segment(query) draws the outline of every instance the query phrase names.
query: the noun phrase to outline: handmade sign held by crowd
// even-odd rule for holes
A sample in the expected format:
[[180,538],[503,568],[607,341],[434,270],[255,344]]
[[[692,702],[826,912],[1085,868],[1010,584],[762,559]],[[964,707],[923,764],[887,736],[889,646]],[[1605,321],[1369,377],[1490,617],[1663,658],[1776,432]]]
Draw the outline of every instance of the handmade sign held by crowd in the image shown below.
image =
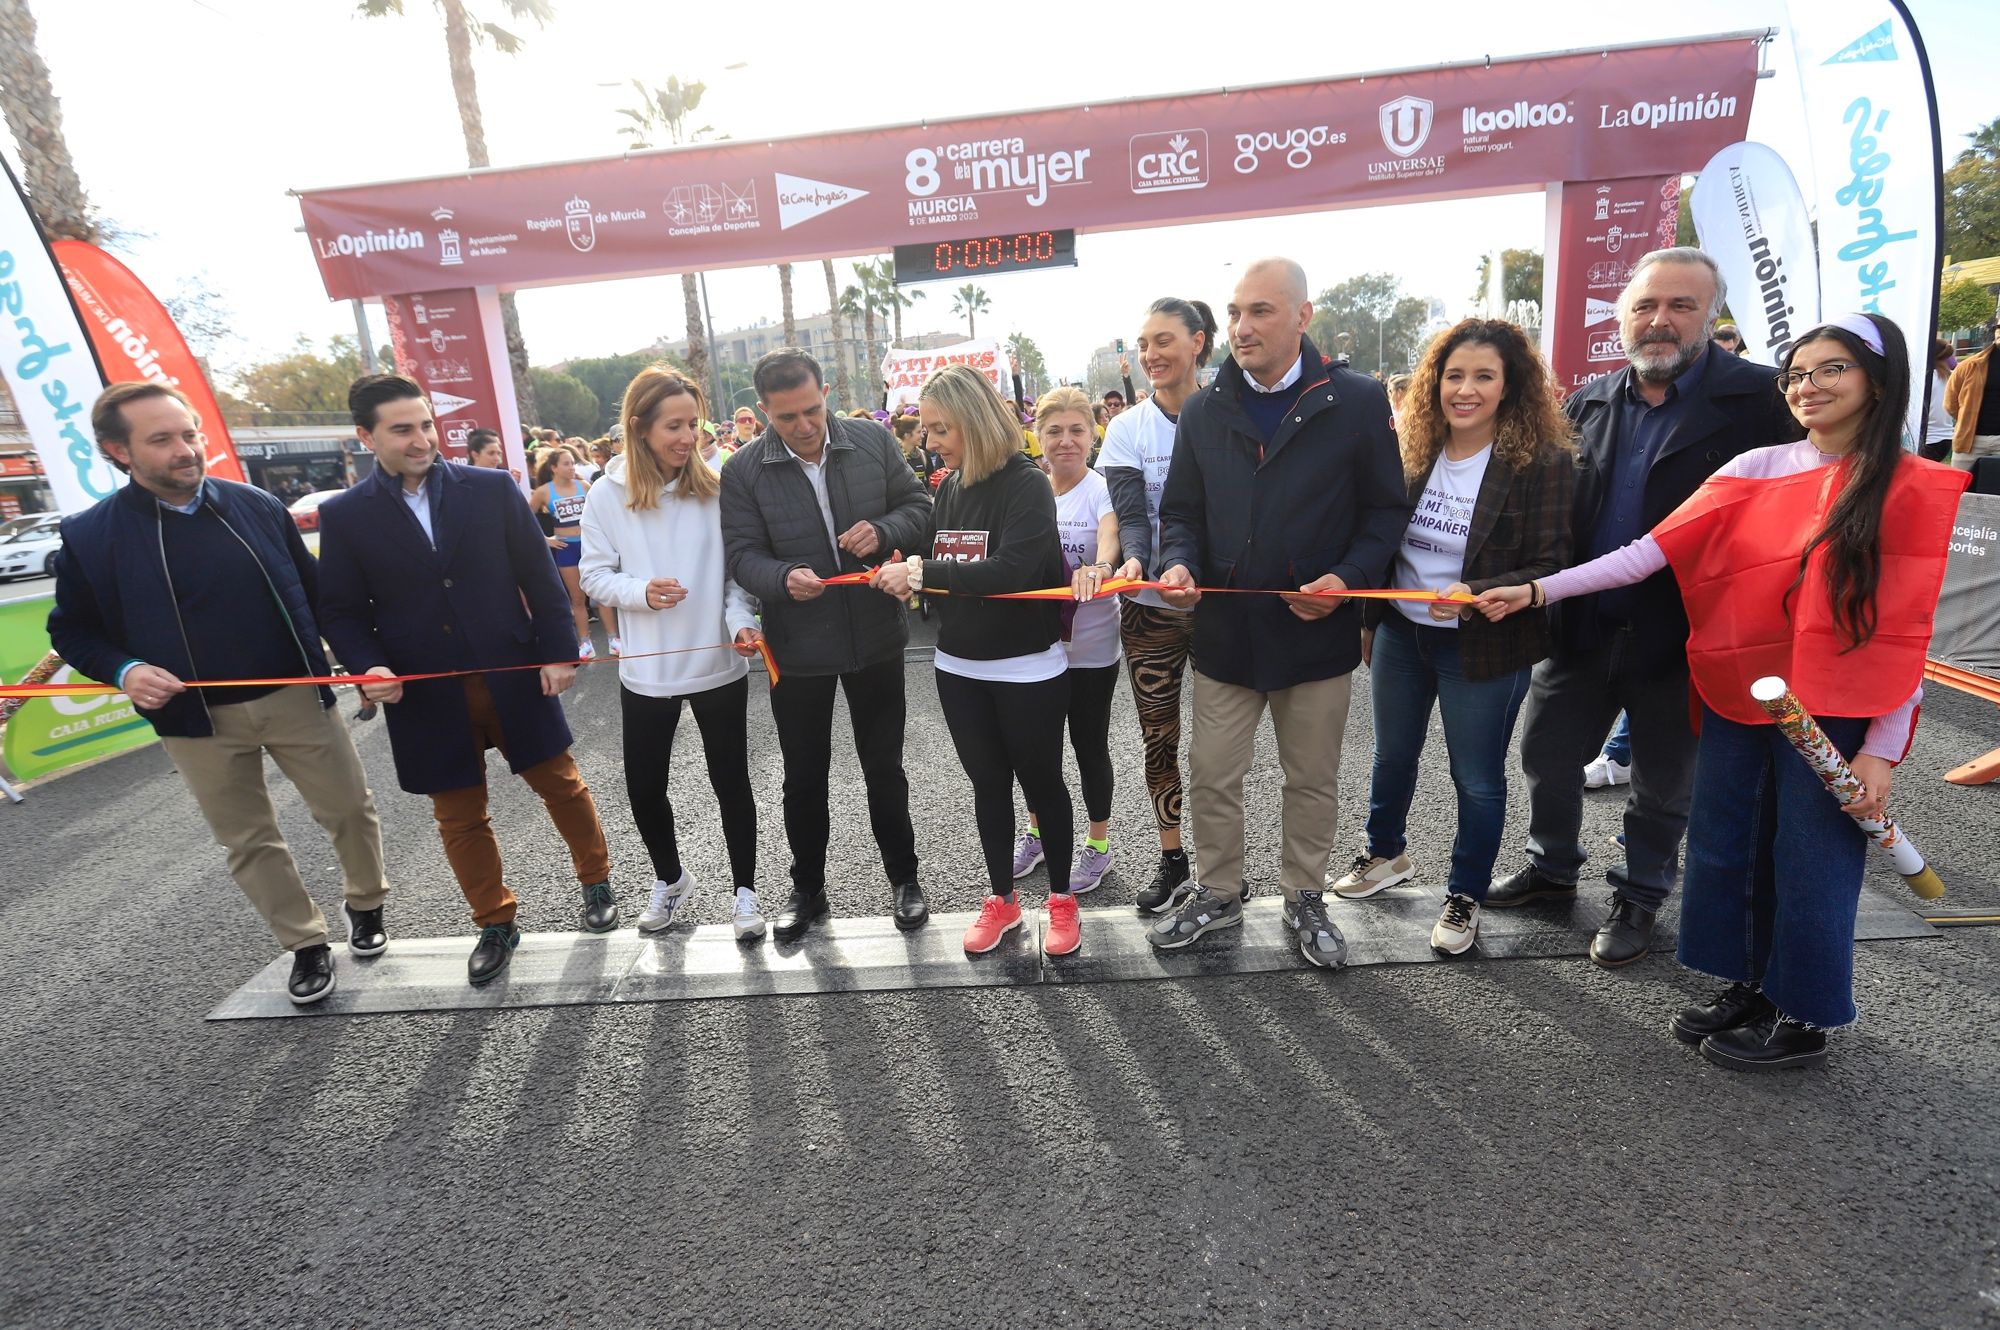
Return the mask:
[[1006,351],[999,340],[990,338],[965,341],[927,350],[889,350],[882,362],[882,376],[887,392],[887,409],[893,411],[917,401],[924,383],[933,374],[950,364],[965,364],[988,378],[1003,398],[1011,396],[1010,370]]

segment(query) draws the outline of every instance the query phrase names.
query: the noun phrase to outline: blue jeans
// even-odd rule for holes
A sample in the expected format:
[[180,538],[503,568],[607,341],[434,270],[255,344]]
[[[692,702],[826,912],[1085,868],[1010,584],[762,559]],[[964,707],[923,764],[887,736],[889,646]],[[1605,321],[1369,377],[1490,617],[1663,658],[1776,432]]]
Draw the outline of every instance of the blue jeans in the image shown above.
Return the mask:
[[1629,767],[1632,762],[1631,728],[1629,716],[1621,712],[1619,718],[1601,752],[1603,757],[1622,766]]
[[[1852,995],[1853,939],[1867,838],[1774,725],[1739,725],[1705,709],[1697,754],[1678,949],[1682,965],[1729,981],[1761,981],[1766,996],[1787,1016],[1821,1027],[1845,1026],[1857,1017]],[[1820,717],[1819,724],[1838,749],[1850,759],[1866,737],[1866,719]]]
[[1513,727],[1529,687],[1532,671],[1526,667],[1491,679],[1467,680],[1459,666],[1459,629],[1417,625],[1392,609],[1374,633],[1370,674],[1375,745],[1367,833],[1369,854],[1391,859],[1405,852],[1407,818],[1434,701],[1440,707],[1458,809],[1448,890],[1484,901],[1504,830],[1507,793],[1506,761]]

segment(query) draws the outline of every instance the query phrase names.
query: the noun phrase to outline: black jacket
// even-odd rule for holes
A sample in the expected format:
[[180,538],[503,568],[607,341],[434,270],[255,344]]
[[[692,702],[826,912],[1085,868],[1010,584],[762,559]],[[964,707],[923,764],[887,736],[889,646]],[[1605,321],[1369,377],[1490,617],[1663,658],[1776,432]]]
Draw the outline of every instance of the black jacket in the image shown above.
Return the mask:
[[[896,600],[865,588],[833,588],[807,603],[793,600],[785,585],[792,569],[806,567],[823,578],[869,566],[832,543],[808,477],[781,438],[770,430],[738,451],[721,471],[721,517],[729,577],[761,602],[763,630],[782,672],[809,675],[846,673],[898,656],[908,641],[907,613]],[[929,550],[932,527],[931,500],[888,431],[872,421],[830,416],[826,479],[837,535],[863,519],[874,523],[880,544],[874,564],[899,551],[906,557]]]
[[[1739,358],[1711,344],[1709,363],[1684,412],[1657,451],[1644,483],[1641,522],[1648,531],[1678,508],[1721,465],[1747,450],[1800,439],[1805,434],[1774,384],[1775,369]],[[1590,548],[1620,438],[1621,403],[1634,372],[1630,365],[1593,381],[1567,400],[1565,410],[1578,429],[1577,480],[1572,524],[1573,547],[1579,559],[1609,552]],[[1645,669],[1684,670],[1688,622],[1677,582],[1670,568],[1651,576],[1637,588],[1638,606],[1632,618],[1636,663]],[[1557,652],[1590,650],[1601,643],[1598,597],[1590,594],[1552,606]]]
[[1052,646],[1061,634],[1061,607],[1057,602],[981,599],[992,594],[1048,588],[1068,582],[1057,526],[1054,493],[1047,476],[1022,453],[1016,453],[997,471],[969,488],[957,472],[942,483],[936,507],[936,532],[968,533],[984,539],[984,555],[969,561],[933,557],[924,561],[924,588],[963,593],[937,599],[935,610],[940,620],[938,650],[965,659],[990,660],[1035,654]]
[[[1201,586],[1293,590],[1330,572],[1354,589],[1382,587],[1411,513],[1385,389],[1369,377],[1335,366],[1302,338],[1302,369],[1291,406],[1268,446],[1240,404],[1244,375],[1232,358],[1224,363],[1213,383],[1190,397],[1179,418],[1174,453],[1162,498],[1159,569],[1185,565]],[[1358,602],[1348,601],[1322,620],[1303,621],[1277,596],[1218,595],[1203,598],[1197,607],[1193,651],[1196,668],[1218,681],[1268,692],[1349,673],[1360,663]]]
[[[61,521],[63,544],[56,560],[55,601],[47,622],[51,646],[76,671],[100,682],[115,683],[121,666],[134,659],[166,669],[180,679],[193,678],[192,647],[186,637],[166,565],[158,500],[139,485],[130,483],[89,509]],[[244,587],[244,595],[272,595],[289,626],[302,673],[320,677],[330,673],[315,620],[316,568],[289,513],[277,499],[253,487],[210,477],[203,485],[203,502],[243,541],[265,573],[266,587]],[[210,737],[215,730],[201,689],[191,689],[172,698],[159,711],[138,711],[164,737]],[[228,657],[227,643],[204,641],[202,654],[211,659]],[[321,687],[322,703],[332,706],[333,692]]]

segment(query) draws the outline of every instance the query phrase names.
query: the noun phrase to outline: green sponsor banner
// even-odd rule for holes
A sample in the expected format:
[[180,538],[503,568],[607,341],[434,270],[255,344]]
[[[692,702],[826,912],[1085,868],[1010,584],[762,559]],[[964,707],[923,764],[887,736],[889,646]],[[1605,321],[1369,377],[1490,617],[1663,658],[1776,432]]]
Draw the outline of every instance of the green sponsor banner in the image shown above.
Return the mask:
[[[91,760],[149,744],[157,738],[150,724],[138,715],[124,694],[65,698],[37,698],[26,702],[0,730],[0,758],[18,779],[30,781]],[[20,679],[44,657],[50,647],[45,626],[52,596],[0,604],[0,675],[10,682]],[[50,682],[86,682],[65,664]]]

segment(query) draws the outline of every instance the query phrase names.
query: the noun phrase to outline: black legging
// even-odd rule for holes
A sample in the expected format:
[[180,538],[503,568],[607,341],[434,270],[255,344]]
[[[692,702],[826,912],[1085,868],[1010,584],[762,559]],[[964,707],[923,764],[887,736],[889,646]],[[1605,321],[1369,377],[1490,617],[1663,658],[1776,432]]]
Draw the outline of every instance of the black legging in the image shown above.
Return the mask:
[[971,679],[940,670],[936,674],[940,702],[956,751],[973,786],[975,820],[994,895],[1005,895],[1013,890],[1012,860],[1016,827],[1013,789],[1016,779],[1039,816],[1042,846],[1052,893],[1067,893],[1073,854],[1073,812],[1062,768],[1063,725],[1068,708],[1070,681],[1067,673],[1035,683],[1002,683]]
[[[1121,667],[1115,664],[1103,667],[1070,667],[1070,692],[1067,710],[1069,740],[1078,764],[1088,820],[1093,823],[1110,819],[1114,786],[1114,773],[1109,748],[1110,712]],[[1031,799],[1028,805],[1031,815],[1039,812]]]
[[673,741],[684,701],[689,704],[700,732],[710,784],[718,806],[735,889],[756,887],[757,811],[747,766],[747,677],[717,688],[680,697],[651,697],[620,688],[626,786],[635,824],[649,852],[657,879],[668,883],[679,880],[682,872],[671,802],[668,793]]

